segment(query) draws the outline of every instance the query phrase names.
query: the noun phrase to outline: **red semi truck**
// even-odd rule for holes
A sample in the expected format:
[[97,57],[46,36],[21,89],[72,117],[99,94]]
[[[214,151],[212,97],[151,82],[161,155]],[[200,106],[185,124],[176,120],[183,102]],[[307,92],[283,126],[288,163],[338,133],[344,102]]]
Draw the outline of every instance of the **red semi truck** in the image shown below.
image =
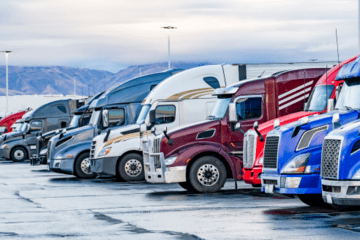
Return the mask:
[[23,111],[9,115],[5,117],[0,120],[0,134],[4,134],[7,133],[12,132],[12,128],[11,127],[17,120],[22,118],[22,117],[26,112],[24,111]]
[[[302,111],[305,103],[317,81],[329,69],[321,68],[313,68],[278,72],[270,76],[257,79],[244,80],[225,88],[215,90],[214,94],[218,97],[207,121],[202,122],[176,129],[168,132],[164,128],[164,134],[157,136],[153,141],[143,140],[145,177],[148,182],[157,183],[169,183],[178,182],[183,188],[200,192],[215,192],[222,188],[227,178],[242,180],[242,156],[244,131],[251,129],[255,121],[262,123],[292,113]],[[290,96],[295,96],[295,100],[289,102],[284,100]]]
[[[267,133],[274,129],[274,124],[281,126],[294,122],[301,118],[312,115],[324,113],[327,111],[327,99],[336,99],[343,83],[343,81],[335,81],[336,75],[342,66],[355,60],[359,56],[356,56],[342,62],[334,67],[321,77],[317,83],[309,99],[309,101],[306,105],[305,111],[298,112],[281,117],[258,125],[257,130],[264,140],[266,139]],[[244,137],[243,174],[243,179],[245,183],[251,184],[254,186],[261,186],[261,176],[263,165],[263,153],[265,141],[260,141],[258,133],[257,134],[254,128],[245,133]]]

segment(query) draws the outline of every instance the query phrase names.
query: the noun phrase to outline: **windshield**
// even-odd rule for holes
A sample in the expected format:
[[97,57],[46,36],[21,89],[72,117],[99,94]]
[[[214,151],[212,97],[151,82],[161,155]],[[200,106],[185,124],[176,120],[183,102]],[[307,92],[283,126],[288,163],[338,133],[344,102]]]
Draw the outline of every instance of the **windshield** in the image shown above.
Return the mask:
[[11,125],[12,131],[16,132],[19,131],[20,127],[21,129],[22,124],[20,123],[16,123],[12,125],[12,127]]
[[207,119],[211,120],[218,119],[222,119],[225,115],[228,108],[228,106],[231,100],[231,98],[218,98],[213,107],[211,113],[208,117]]
[[29,123],[23,123],[19,131],[20,132],[25,132],[27,128],[28,124]]
[[102,110],[97,110],[93,112],[91,116],[91,118],[89,124],[90,126],[94,126],[97,125],[98,121],[101,111]]
[[327,105],[327,99],[329,99],[330,98],[332,94],[334,89],[334,85],[322,85],[320,86],[316,86],[313,91],[309,99],[309,101],[308,108],[305,110],[310,111],[314,111],[318,112],[323,111],[326,109]]
[[74,115],[70,123],[69,128],[74,128],[78,127],[79,123],[79,119],[80,119],[82,115]]
[[340,109],[347,110],[356,109],[360,109],[360,80],[356,80],[358,81],[345,81],[344,83],[338,99],[337,102],[335,109],[342,110]]
[[150,109],[151,105],[143,105],[138,117],[137,122],[136,120],[136,124],[143,124],[145,121],[147,115]]

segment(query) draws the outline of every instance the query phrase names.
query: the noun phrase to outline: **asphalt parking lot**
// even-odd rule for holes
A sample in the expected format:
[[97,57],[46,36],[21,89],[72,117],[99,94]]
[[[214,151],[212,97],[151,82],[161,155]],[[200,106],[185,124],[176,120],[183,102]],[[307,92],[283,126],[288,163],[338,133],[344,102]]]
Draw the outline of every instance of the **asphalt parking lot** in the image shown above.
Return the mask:
[[187,192],[176,184],[155,185],[144,182],[122,183],[110,178],[83,180],[70,176],[54,173],[47,170],[47,166],[31,166],[27,163],[15,163],[0,160],[0,239],[129,239],[294,239],[360,239],[360,211],[355,209],[343,211],[307,207],[296,198],[274,196],[262,193],[259,188],[253,188],[239,181],[239,190],[234,190],[234,181],[228,181],[223,191],[213,194],[196,194]]

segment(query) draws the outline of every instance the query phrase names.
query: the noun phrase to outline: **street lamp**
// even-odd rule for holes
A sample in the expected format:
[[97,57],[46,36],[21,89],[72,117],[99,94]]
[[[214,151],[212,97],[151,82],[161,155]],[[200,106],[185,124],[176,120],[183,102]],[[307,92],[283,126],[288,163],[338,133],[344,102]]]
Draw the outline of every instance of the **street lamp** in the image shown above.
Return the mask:
[[76,96],[76,76],[78,75],[71,75],[73,76],[74,86],[74,96]]
[[1,51],[1,53],[5,53],[6,57],[6,111],[5,116],[8,112],[8,54],[13,52],[11,51]]
[[141,65],[139,67],[138,65],[139,71],[139,75],[141,78],[142,74],[142,68],[145,66]]
[[177,27],[168,26],[166,27],[162,27],[163,29],[167,29],[169,30],[168,33],[168,67],[169,71],[171,69],[170,66],[170,30],[172,29],[177,29]]

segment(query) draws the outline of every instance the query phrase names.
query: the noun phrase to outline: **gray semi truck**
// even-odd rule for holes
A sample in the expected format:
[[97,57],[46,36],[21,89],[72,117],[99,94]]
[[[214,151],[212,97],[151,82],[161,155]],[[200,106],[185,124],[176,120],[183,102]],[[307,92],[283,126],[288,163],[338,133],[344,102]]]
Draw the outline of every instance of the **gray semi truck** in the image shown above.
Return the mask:
[[72,114],[73,110],[80,107],[84,104],[84,100],[76,100],[69,99],[65,100],[59,100],[45,104],[32,111],[25,114],[19,122],[22,123],[20,130],[16,132],[7,134],[0,138],[0,157],[7,159],[10,159],[15,162],[22,162],[37,152],[36,149],[36,139],[40,132],[45,133],[56,129],[68,127],[72,118]]
[[30,157],[30,165],[34,165],[47,164],[47,145],[49,140],[54,136],[61,133],[65,130],[68,131],[80,127],[88,125],[91,117],[92,111],[90,108],[90,104],[95,100],[99,98],[104,92],[101,92],[87,99],[85,105],[81,106],[81,107],[74,110],[72,120],[67,128],[62,128],[48,132],[44,134],[41,131],[37,138],[36,143],[36,149],[37,153]]
[[93,110],[90,122],[87,126],[82,127],[68,131],[64,131],[60,134],[53,137],[49,140],[47,156],[50,170],[60,173],[71,174],[81,178],[93,178],[97,175],[90,171],[90,151],[92,139],[103,132],[110,134],[111,129],[121,126],[132,124],[136,121],[141,109],[141,104],[143,100],[157,84],[180,71],[176,69],[144,76],[132,79],[122,83],[115,87],[107,91],[98,99],[92,102],[90,106]]

